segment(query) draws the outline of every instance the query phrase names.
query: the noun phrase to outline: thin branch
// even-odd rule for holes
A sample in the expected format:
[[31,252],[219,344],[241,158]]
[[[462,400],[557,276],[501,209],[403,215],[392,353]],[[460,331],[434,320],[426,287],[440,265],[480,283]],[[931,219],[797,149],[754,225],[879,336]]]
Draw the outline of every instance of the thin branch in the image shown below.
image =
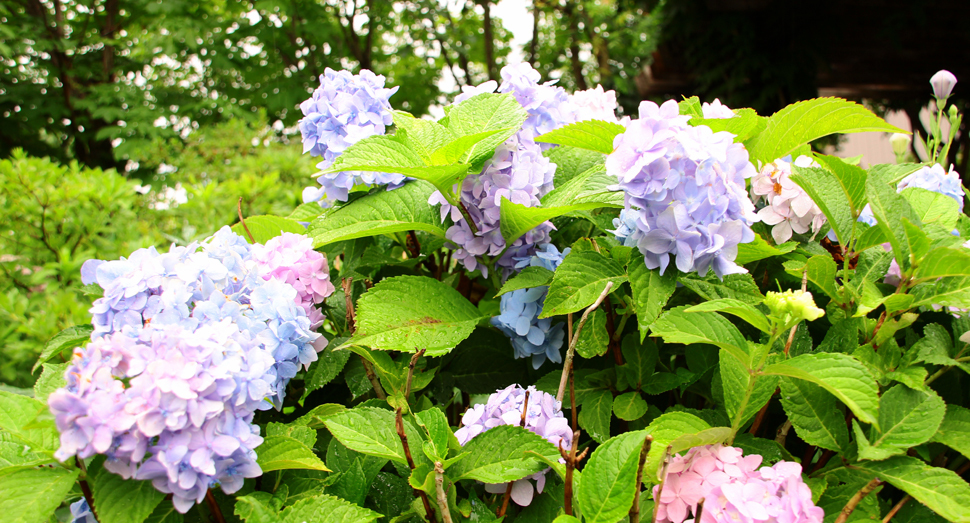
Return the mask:
[[[346,320],[347,330],[352,336],[356,330],[355,315],[352,294],[352,288],[353,278],[343,278],[341,281],[341,286],[345,296]],[[386,394],[383,389],[379,380],[370,364],[362,355],[358,355],[365,371],[365,373],[373,388],[377,397],[382,400],[386,400]]]
[[593,304],[589,306],[583,314],[570,340],[563,371],[556,397],[557,401],[561,402],[564,396],[568,378],[575,352],[575,348],[582,329],[592,311],[599,307],[609,293],[613,286],[613,282],[610,281]]
[[242,197],[239,197],[237,204],[237,208],[238,216],[243,227],[248,237],[249,237],[250,243],[255,244],[256,242],[244,219],[242,209],[241,207],[243,199]]
[[882,484],[882,481],[877,478],[874,478],[857,492],[852,497],[841,511],[834,523],[845,523],[857,506],[865,497]]
[[[629,512],[629,519],[630,523],[639,523],[640,517],[640,497],[642,485],[643,471],[648,454],[652,445],[653,439],[652,435],[647,435],[642,446],[639,458],[636,480],[635,494],[632,506]],[[695,519],[699,522],[699,517]]]
[[[397,433],[402,443],[405,455],[409,468],[413,471],[416,467],[412,457],[408,443],[408,439],[404,429],[402,409],[397,407],[395,423]],[[423,490],[412,488],[414,496],[422,500],[426,513],[426,518],[429,523],[435,523],[434,511],[426,494]]]
[[[89,485],[86,480],[80,480],[79,484],[81,488],[83,496],[84,497],[93,516],[96,521],[98,520],[97,514],[93,500],[93,495]],[[79,458],[78,460],[79,464],[81,461]]]
[[425,354],[427,349],[421,349],[412,356],[409,363],[405,387],[405,392],[404,396],[405,402],[410,394],[411,383],[413,378],[414,370],[418,359]]
[[209,509],[214,518],[216,523],[226,523],[225,519],[218,504],[215,499],[212,493],[211,489],[206,491],[205,498]]
[[438,505],[442,515],[442,523],[453,523],[446,494],[443,486],[444,480],[444,471],[442,463],[437,460],[434,465],[435,475],[435,481]]
[[910,495],[906,495],[895,505],[892,508],[883,519],[881,523],[889,523],[890,521],[899,511],[906,503],[912,499]]
[[[667,467],[670,460],[672,446],[668,446],[665,452],[661,468],[658,474],[659,480],[657,487],[657,493],[658,499],[662,494],[666,478]],[[656,521],[660,504],[655,502],[652,516],[651,523]]]

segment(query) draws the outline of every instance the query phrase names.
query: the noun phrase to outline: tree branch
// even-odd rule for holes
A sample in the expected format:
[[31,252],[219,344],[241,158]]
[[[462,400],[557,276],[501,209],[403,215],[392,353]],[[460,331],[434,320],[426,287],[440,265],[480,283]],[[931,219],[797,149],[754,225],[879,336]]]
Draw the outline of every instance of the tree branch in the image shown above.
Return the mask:
[[860,502],[874,490],[882,484],[882,481],[877,478],[874,478],[857,492],[852,497],[841,511],[834,523],[845,523]]
[[567,382],[575,352],[575,347],[578,341],[578,337],[590,314],[594,310],[600,305],[609,293],[613,286],[613,281],[607,283],[604,289],[594,303],[588,307],[582,316],[571,339],[570,339],[563,371],[556,397],[557,401],[562,401],[563,399]]

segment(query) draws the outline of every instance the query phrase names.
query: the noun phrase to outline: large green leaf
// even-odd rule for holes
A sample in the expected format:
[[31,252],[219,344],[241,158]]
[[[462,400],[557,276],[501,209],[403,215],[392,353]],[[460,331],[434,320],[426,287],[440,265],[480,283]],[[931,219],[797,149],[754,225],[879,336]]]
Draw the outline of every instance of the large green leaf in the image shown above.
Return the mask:
[[614,204],[607,204],[596,201],[555,207],[530,207],[512,202],[506,198],[502,196],[500,212],[500,224],[502,235],[506,242],[506,245],[510,245],[516,240],[537,226],[553,218],[577,211],[590,210],[608,206],[618,206]]
[[305,469],[325,471],[330,470],[305,443],[293,437],[282,435],[271,435],[266,437],[257,450],[257,461],[264,473],[276,470],[297,469]]
[[3,521],[11,523],[44,523],[49,521],[54,511],[73,487],[79,473],[78,469],[70,470],[59,467],[45,468],[14,468],[0,470],[0,511]]
[[[379,457],[396,461],[400,463],[406,463],[406,459],[401,441],[395,429],[395,413],[388,410],[370,407],[358,407],[328,417],[323,423],[338,441],[348,448],[366,455]],[[405,422],[405,432],[413,456],[421,454],[421,438],[409,423]]]
[[650,269],[646,267],[643,255],[639,250],[634,250],[628,265],[628,275],[635,307],[640,337],[642,341],[649,332],[651,325],[657,320],[676,288],[676,278],[669,272],[665,275],[661,275],[659,269]]
[[637,489],[636,478],[640,452],[646,436],[646,431],[626,432],[605,442],[593,452],[583,470],[583,481],[576,495],[584,520],[590,523],[616,523],[630,510]]
[[906,450],[926,442],[937,433],[946,413],[946,404],[935,392],[914,390],[902,385],[896,385],[883,393],[880,399],[879,416],[879,427],[870,433],[871,446],[876,449],[880,448]]
[[666,342],[687,344],[698,343],[706,343],[718,346],[729,353],[745,366],[750,366],[750,359],[747,350],[747,341],[738,329],[725,318],[719,314],[712,312],[686,312],[686,307],[679,307],[667,311],[652,324],[652,335],[662,337]]
[[717,118],[705,119],[701,117],[692,117],[689,123],[693,126],[704,125],[711,128],[715,132],[725,131],[735,135],[735,142],[743,142],[765,129],[767,123],[767,119],[758,115],[753,109],[747,108],[742,108],[735,111],[736,116],[731,118]]
[[930,251],[916,270],[916,279],[924,281],[947,277],[970,277],[970,249],[959,247],[939,247]]
[[839,299],[839,292],[836,283],[836,273],[838,268],[832,257],[828,255],[815,255],[810,258],[804,263],[794,260],[786,262],[784,265],[788,273],[800,279],[804,273],[808,281],[812,283],[821,290],[829,297],[835,299]]
[[38,400],[6,391],[0,389],[0,430],[5,431],[25,444],[31,447],[31,451],[43,451],[52,452],[58,448],[58,435],[52,419],[41,423],[34,423],[40,414],[47,412],[47,406]]
[[944,444],[957,451],[969,459],[970,459],[970,409],[951,404],[946,406],[946,412],[945,417],[937,433],[933,436],[932,441]]
[[584,395],[577,423],[588,433],[591,438],[600,443],[604,442],[610,438],[610,424],[612,416],[614,399],[612,393],[606,390],[596,390]]
[[603,291],[608,281],[614,283],[610,293],[615,292],[621,283],[627,280],[626,273],[620,265],[607,256],[596,252],[573,249],[565,258],[556,271],[544,304],[543,310],[539,317],[544,318],[581,310],[592,304]]
[[736,431],[740,429],[743,424],[754,416],[771,398],[777,386],[778,379],[773,376],[761,376],[751,373],[746,365],[731,355],[725,349],[720,350],[720,372],[725,408],[732,423],[732,429]]
[[564,126],[534,138],[536,142],[570,146],[608,154],[612,153],[614,137],[626,131],[624,127],[618,123],[598,120],[586,120]]
[[713,273],[703,278],[698,277],[696,273],[678,275],[679,282],[705,300],[712,300],[722,298],[733,298],[754,305],[761,303],[764,298],[750,273],[726,275],[722,280],[718,278]]
[[902,223],[904,219],[908,220],[911,224],[919,227],[921,223],[908,202],[891,187],[883,181],[871,177],[867,180],[866,193],[870,206],[877,221],[877,226],[882,230],[892,247],[893,252],[898,264],[904,269],[908,269],[911,264],[910,256],[911,252]]
[[931,466],[916,458],[905,456],[896,456],[883,461],[864,462],[853,466],[869,473],[889,483],[910,495],[918,501],[950,521],[960,523],[970,522],[970,485],[954,472],[950,470]]
[[644,468],[644,477],[645,481],[654,483],[658,481],[657,475],[667,450],[667,446],[686,435],[696,434],[711,428],[709,424],[696,416],[685,412],[666,412],[652,421],[645,430],[654,439]]
[[425,163],[431,163],[432,154],[457,138],[455,134],[438,122],[421,118],[416,118],[408,112],[392,110],[394,124],[397,130],[396,137],[402,139],[408,145],[422,158]]
[[457,136],[471,136],[494,131],[498,132],[479,142],[469,150],[467,164],[475,165],[491,157],[495,148],[505,141],[521,127],[528,114],[511,94],[502,94],[482,93],[452,106],[447,117],[441,120],[442,124]]
[[355,336],[344,345],[359,345],[381,350],[395,350],[409,352],[427,349],[430,355],[447,352],[470,334],[484,314],[449,285],[429,277],[413,276],[399,276],[384,279],[359,298],[357,303],[356,330]]
[[[450,375],[463,391],[472,394],[486,394],[494,392],[498,388],[503,388],[514,383],[525,383],[528,378],[527,370],[520,360],[515,360],[508,337],[492,328],[478,328],[465,340],[458,345],[453,353],[454,357],[443,372]],[[481,363],[488,362],[487,366]]]
[[367,523],[382,517],[379,513],[356,505],[340,498],[328,495],[320,495],[315,497],[301,500],[283,510],[281,517],[281,523]]
[[162,501],[165,494],[155,489],[150,481],[126,480],[120,476],[105,469],[101,468],[91,483],[91,487],[99,523],[141,523],[147,519]]
[[[851,236],[858,216],[855,212],[848,192],[855,191],[857,183],[856,179],[841,180],[836,174],[829,170],[817,167],[804,167],[794,166],[791,180],[800,186],[820,208],[834,231],[839,241],[844,244],[848,241]],[[865,186],[865,174],[863,170],[861,182]]]
[[802,355],[765,367],[762,372],[769,375],[778,375],[805,380],[820,386],[835,396],[853,411],[860,420],[866,423],[877,424],[878,400],[878,388],[874,378],[862,363],[848,355],[836,353],[813,353]]
[[899,192],[909,203],[915,213],[924,225],[934,224],[951,231],[956,225],[960,215],[960,210],[958,202],[948,195],[939,193],[916,187],[908,187]]
[[765,333],[770,333],[770,325],[765,314],[753,306],[749,304],[736,299],[728,298],[721,298],[723,299],[710,300],[686,309],[686,312],[720,312],[738,317]]
[[350,356],[350,351],[333,351],[337,339],[330,344],[318,355],[318,360],[314,362],[306,373],[304,379],[304,392],[300,402],[305,400],[310,393],[321,388],[337,377],[345,366]]
[[775,246],[768,243],[759,234],[755,234],[754,240],[747,243],[742,243],[738,245],[738,252],[734,262],[739,265],[745,265],[752,262],[772,257],[786,254],[794,250],[798,246],[797,242],[791,241]]
[[90,336],[93,331],[93,327],[88,324],[71,326],[61,331],[48,341],[38,360],[31,369],[33,373],[43,364],[60,355],[63,351],[86,345],[90,340]]
[[504,483],[520,479],[540,471],[548,467],[530,453],[536,453],[554,461],[560,459],[559,451],[545,439],[525,428],[511,425],[500,425],[475,436],[464,445],[463,450],[464,457],[452,465],[448,470],[449,476],[456,480],[471,479],[489,483]]
[[[269,215],[258,215],[245,218],[245,229],[241,222],[232,226],[233,232],[243,237],[247,242],[251,241],[248,234],[252,234],[252,241],[262,244],[284,233],[293,233],[303,235],[307,233],[306,228],[297,221],[287,218]],[[248,233],[245,231],[248,227]]]
[[859,104],[836,98],[819,98],[791,104],[769,117],[765,129],[746,143],[752,161],[758,160],[767,163],[784,156],[800,146],[827,135],[837,133],[848,133],[872,131],[881,132],[907,132],[887,123]]
[[576,175],[565,182],[556,186],[554,190],[542,197],[541,202],[544,207],[556,207],[577,204],[599,203],[604,207],[611,207],[622,208],[624,204],[624,192],[610,189],[616,184],[616,177],[607,174],[604,164],[597,164],[585,171]]
[[543,267],[533,266],[525,268],[507,281],[496,295],[497,297],[512,291],[549,285],[553,278],[553,272]]
[[800,379],[782,378],[780,386],[781,390],[781,402],[798,436],[811,445],[843,453],[849,446],[849,435],[844,416],[837,406],[835,397],[814,383]]
[[428,199],[435,189],[431,184],[418,180],[406,183],[402,188],[390,191],[380,191],[367,195],[333,211],[322,215],[310,223],[306,233],[314,240],[315,247],[350,239],[411,230],[423,230],[444,238],[444,233],[437,210],[428,204]]
[[597,152],[566,146],[559,146],[543,152],[544,156],[557,165],[554,181],[554,186],[558,188],[562,187],[573,178],[587,172],[597,166],[605,173],[604,163],[606,156]]

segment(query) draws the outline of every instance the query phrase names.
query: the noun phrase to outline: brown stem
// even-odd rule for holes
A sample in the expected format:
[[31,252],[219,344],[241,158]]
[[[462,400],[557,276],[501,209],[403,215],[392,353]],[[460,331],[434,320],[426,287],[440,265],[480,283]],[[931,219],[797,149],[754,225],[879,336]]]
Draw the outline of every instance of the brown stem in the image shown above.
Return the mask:
[[830,450],[826,450],[819,459],[819,460],[813,468],[810,474],[813,474],[819,470],[826,465],[829,460],[835,455],[835,452]]
[[564,502],[564,513],[567,515],[573,515],[573,509],[572,505],[573,499],[573,472],[575,468],[577,446],[578,448],[579,431],[574,431],[570,450],[568,456],[560,445],[559,451],[564,457],[566,461],[565,487]]
[[571,412],[571,427],[574,432],[578,432],[577,414],[574,378],[574,372],[572,368],[570,368],[569,385]]
[[906,495],[896,504],[892,508],[883,519],[881,523],[888,523],[911,498],[912,496]]
[[[665,452],[661,468],[658,475],[659,479],[657,486],[657,495],[658,499],[662,494],[666,477],[667,467],[669,463],[672,447],[668,446]],[[655,501],[652,519],[651,522],[656,522],[660,503]]]
[[[501,519],[505,515],[511,495],[514,482],[509,482],[504,494],[502,503],[497,513],[497,517]],[[520,427],[525,427],[528,405],[530,391],[526,389],[524,397],[523,408],[520,421]]]
[[[635,494],[632,507],[629,512],[629,519],[630,523],[639,523],[640,515],[640,496],[642,485],[643,469],[653,441],[652,435],[647,435],[642,446],[639,458],[636,480]],[[699,522],[699,517],[694,519]]]
[[695,511],[695,516],[694,520],[700,523],[703,512],[704,502],[705,501],[702,497],[702,499],[698,501],[697,507]]
[[[99,520],[97,514],[93,500],[93,495],[89,485],[86,480],[80,480],[79,483],[83,495],[95,520]],[[79,458],[78,460],[79,464],[81,461]]]
[[409,252],[409,256],[413,259],[418,258],[420,254],[420,245],[417,238],[414,230],[409,230],[407,233],[407,239],[406,246]]
[[226,523],[225,519],[212,493],[210,488],[206,493],[205,498],[209,509],[215,519],[215,523]]
[[470,214],[463,202],[458,201],[458,207],[465,220],[473,234],[473,235],[477,235],[479,231],[477,226],[472,219]]
[[416,365],[418,359],[426,353],[426,349],[421,349],[412,356],[409,364],[406,382],[405,387],[405,392],[404,396],[405,402],[410,394],[411,383],[413,378],[414,369]]
[[444,480],[444,471],[442,463],[436,461],[434,465],[435,475],[435,481],[437,497],[437,501],[442,514],[442,523],[453,523],[446,494],[443,486]]
[[610,281],[593,304],[589,306],[583,314],[578,325],[569,342],[565,363],[556,397],[557,401],[562,401],[575,352],[575,347],[578,341],[579,335],[589,316],[606,298],[613,286],[613,282]]
[[845,523],[857,506],[863,499],[880,485],[883,483],[878,478],[874,478],[855,494],[852,497],[841,511],[834,523]]
[[255,244],[255,240],[244,219],[242,209],[241,207],[243,198],[239,197],[237,204],[237,208],[238,216],[243,227],[248,237],[249,237],[250,243]]
[[345,296],[346,320],[347,331],[351,334],[354,334],[356,329],[355,320],[355,313],[352,292],[352,288],[353,278],[343,278],[341,281],[341,286]]
[[[395,425],[397,433],[402,443],[405,455],[409,468],[413,471],[416,467],[411,454],[408,443],[408,439],[404,429],[402,408],[396,408],[396,414]],[[414,496],[421,499],[426,511],[426,517],[429,523],[435,523],[434,511],[425,492],[421,490],[412,488]]]
[[803,467],[807,467],[811,462],[818,449],[816,446],[810,445],[806,448],[802,461]]

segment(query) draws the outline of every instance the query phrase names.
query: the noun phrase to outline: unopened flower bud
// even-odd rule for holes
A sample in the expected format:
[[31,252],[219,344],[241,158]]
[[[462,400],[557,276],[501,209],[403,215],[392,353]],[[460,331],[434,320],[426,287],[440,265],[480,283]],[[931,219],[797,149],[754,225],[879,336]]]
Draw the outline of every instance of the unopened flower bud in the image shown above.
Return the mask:
[[930,82],[933,88],[935,97],[939,100],[946,100],[950,95],[954,87],[957,82],[957,78],[950,72],[946,70],[940,70],[930,78]]
[[764,302],[771,312],[772,316],[787,323],[803,320],[813,321],[824,315],[824,311],[816,306],[811,293],[798,290],[788,290],[783,292],[767,292]]
[[909,135],[900,133],[894,133],[890,138],[890,140],[894,154],[898,156],[906,154],[909,150],[912,139]]

